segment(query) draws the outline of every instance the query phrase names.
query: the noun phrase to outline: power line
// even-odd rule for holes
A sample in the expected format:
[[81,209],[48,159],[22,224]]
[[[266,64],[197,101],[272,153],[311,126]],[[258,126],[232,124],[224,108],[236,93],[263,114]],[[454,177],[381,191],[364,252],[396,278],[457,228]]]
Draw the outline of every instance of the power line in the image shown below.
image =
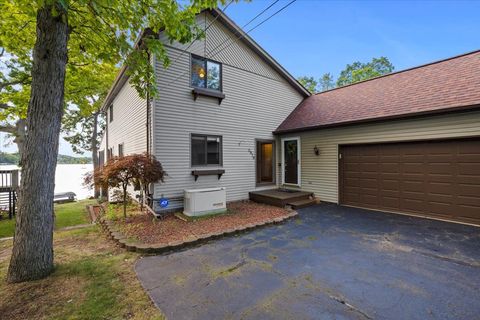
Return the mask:
[[[172,64],[172,65],[176,62],[177,62],[180,57],[187,52],[188,49],[200,38],[201,34],[199,34],[183,51],[176,57]],[[219,15],[205,28],[204,32],[206,33],[206,32],[215,22],[218,19]],[[224,11],[232,4],[234,0],[232,0],[223,8],[223,12]]]
[[[248,34],[265,23],[266,22],[285,9],[292,4],[298,0],[293,0],[287,4],[265,19],[247,31],[246,31],[244,35],[241,35],[235,39],[228,45],[217,52],[214,52],[211,56],[212,58],[216,55],[220,53],[229,47],[235,42],[243,38]],[[214,51],[222,45],[219,45],[210,52]]]
[[[243,35],[238,36],[234,41],[227,46],[225,47],[221,50],[215,53],[210,57],[213,57],[227,48],[235,42],[245,37],[249,33],[265,23],[266,22],[285,9],[292,4],[298,0],[293,0],[287,4],[265,19],[246,32],[245,31]],[[245,26],[249,24],[279,1],[280,0],[276,0],[276,1],[263,10],[248,22]],[[188,70],[183,73],[167,84],[167,86],[169,86],[174,83],[190,71],[191,70]],[[226,42],[224,42],[222,43],[211,50],[210,53],[214,51]],[[232,39],[227,39],[227,41],[228,41]]]
[[[259,13],[245,24],[241,27],[242,30],[251,23],[264,13],[273,6],[281,0],[276,0],[268,6]],[[212,54],[216,49],[220,47],[224,44],[232,40],[231,38],[228,38],[219,45],[211,50],[208,54]],[[234,39],[233,41],[235,41]]]

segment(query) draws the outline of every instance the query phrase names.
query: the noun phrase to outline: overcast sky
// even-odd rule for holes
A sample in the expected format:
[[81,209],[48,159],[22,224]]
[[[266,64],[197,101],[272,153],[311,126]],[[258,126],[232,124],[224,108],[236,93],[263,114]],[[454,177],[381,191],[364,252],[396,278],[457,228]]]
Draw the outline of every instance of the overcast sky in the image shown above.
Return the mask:
[[[323,73],[330,72],[336,77],[346,64],[356,61],[367,61],[374,57],[387,56],[394,65],[396,71],[475,50],[480,49],[480,1],[415,1],[411,2],[403,1],[364,1],[328,1],[298,0],[287,8],[249,34],[294,76],[309,75],[319,78]],[[233,3],[224,11],[241,27],[274,1],[254,0],[250,2]],[[267,12],[249,25],[246,31],[291,1],[281,0]],[[65,141],[61,139],[60,154],[74,155],[71,149]],[[16,151],[14,146],[5,147],[5,138],[3,134],[0,138],[0,150],[11,152]]]

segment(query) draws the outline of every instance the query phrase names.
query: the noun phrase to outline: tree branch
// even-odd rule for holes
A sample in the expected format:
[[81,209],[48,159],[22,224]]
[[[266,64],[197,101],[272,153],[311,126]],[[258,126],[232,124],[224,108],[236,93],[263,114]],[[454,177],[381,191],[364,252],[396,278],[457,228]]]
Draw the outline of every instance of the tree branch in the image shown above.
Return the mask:
[[28,78],[22,78],[24,79],[20,79],[12,81],[8,81],[6,82],[0,83],[0,90],[3,90],[5,87],[13,85],[17,85],[21,84],[22,85],[26,85],[31,83],[31,80]]
[[0,125],[0,132],[4,132],[12,134],[15,134],[16,132],[17,131],[15,126],[9,125]]

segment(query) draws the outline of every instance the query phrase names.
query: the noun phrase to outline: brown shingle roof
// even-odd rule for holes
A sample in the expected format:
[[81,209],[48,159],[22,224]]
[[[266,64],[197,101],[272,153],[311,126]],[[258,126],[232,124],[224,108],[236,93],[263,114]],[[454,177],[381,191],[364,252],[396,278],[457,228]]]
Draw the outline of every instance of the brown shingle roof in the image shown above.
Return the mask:
[[277,133],[298,131],[345,124],[401,117],[411,116],[416,114],[431,113],[450,110],[463,109],[467,107],[480,106],[480,50],[474,52],[383,76],[351,85],[316,94],[303,100],[275,131]]

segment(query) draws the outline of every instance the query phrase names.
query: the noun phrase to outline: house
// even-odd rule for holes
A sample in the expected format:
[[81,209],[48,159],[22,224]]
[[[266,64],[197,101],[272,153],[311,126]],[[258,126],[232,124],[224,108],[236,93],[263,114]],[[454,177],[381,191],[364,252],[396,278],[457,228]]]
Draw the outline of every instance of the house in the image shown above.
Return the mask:
[[[106,131],[101,143],[99,158],[102,163],[109,157],[150,151],[161,162],[168,175],[164,183],[155,185],[152,191],[154,199],[167,198],[171,201],[167,209],[181,208],[184,189],[216,187],[227,187],[227,201],[247,199],[249,191],[275,187],[280,177],[276,162],[276,144],[273,132],[301,101],[311,95],[302,85],[233,22],[219,10],[209,10],[197,15],[198,25],[206,27],[206,38],[195,41],[191,46],[165,41],[165,47],[172,63],[167,69],[153,57],[152,61],[156,71],[158,94],[148,106],[146,100],[141,98],[130,84],[124,69],[120,72],[103,105],[107,118]],[[155,210],[162,209],[156,205]]]
[[459,56],[391,74],[317,94],[305,99],[283,122],[275,131],[281,142],[283,171],[282,182],[292,187],[312,191],[323,201],[358,207],[425,216],[476,224],[480,224],[480,50]]
[[168,175],[165,183],[154,185],[152,192],[155,199],[166,198],[170,200],[169,210],[181,207],[184,188],[227,187],[227,201],[248,199],[250,192],[282,187],[311,192],[322,201],[391,212],[424,216],[480,225],[480,51],[470,53],[313,95],[304,88],[281,66],[222,12],[210,9],[197,16],[198,24],[207,27],[206,38],[195,42],[190,46],[166,42],[165,46],[173,64],[166,70],[153,56],[159,95],[148,104],[132,88],[123,70],[117,78],[103,106],[107,114],[107,129],[102,141],[100,162],[109,156],[149,151],[162,163]]

